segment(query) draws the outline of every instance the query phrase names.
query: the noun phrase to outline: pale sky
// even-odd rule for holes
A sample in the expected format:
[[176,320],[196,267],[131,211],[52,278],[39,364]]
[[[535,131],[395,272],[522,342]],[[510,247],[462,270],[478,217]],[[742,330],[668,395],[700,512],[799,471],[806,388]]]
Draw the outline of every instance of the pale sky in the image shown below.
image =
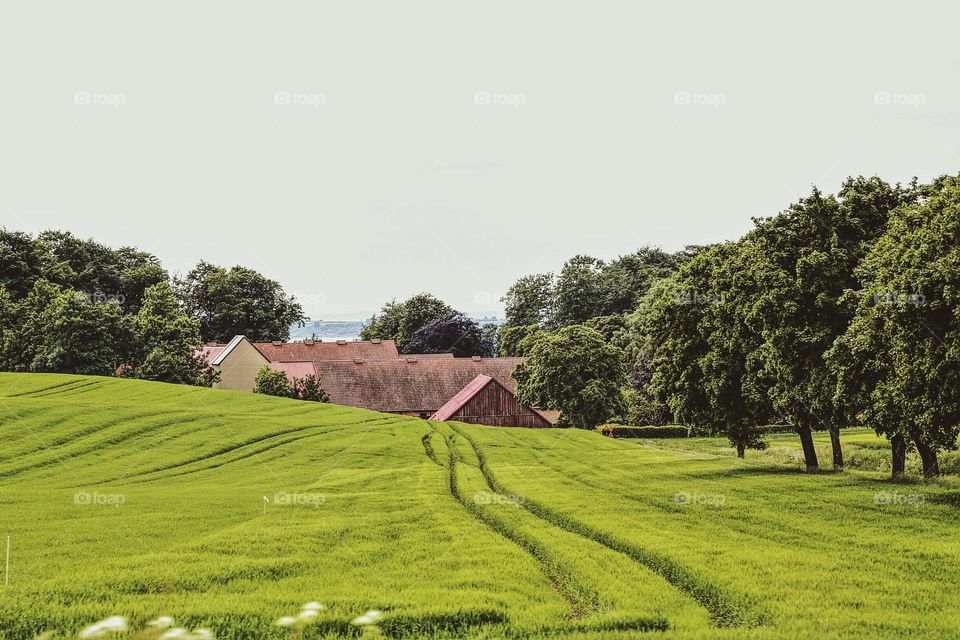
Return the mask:
[[313,318],[369,313],[389,298],[427,290],[466,312],[501,311],[500,296],[518,276],[555,269],[577,252],[610,259],[649,243],[668,249],[735,238],[751,227],[750,217],[775,214],[817,184],[830,193],[850,174],[879,175],[892,182],[958,172],[960,144],[960,35],[960,4],[943,2],[711,2],[645,3],[615,0],[476,2],[393,0],[362,2],[56,2],[0,0],[0,105],[0,225],[19,230],[67,229],[115,246],[130,244],[157,254],[171,271],[185,271],[200,260],[255,268],[298,295]]

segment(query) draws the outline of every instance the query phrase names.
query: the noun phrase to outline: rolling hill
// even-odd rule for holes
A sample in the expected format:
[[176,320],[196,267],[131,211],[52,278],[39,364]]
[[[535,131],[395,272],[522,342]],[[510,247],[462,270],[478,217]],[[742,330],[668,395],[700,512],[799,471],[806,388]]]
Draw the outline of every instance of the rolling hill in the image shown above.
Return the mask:
[[[954,637],[960,622],[960,491],[954,477],[934,483],[889,483],[882,472],[808,473],[759,455],[738,462],[718,440],[623,441],[575,430],[520,430],[426,421],[336,406],[157,383],[66,375],[0,374],[0,545],[11,536],[10,585],[0,587],[0,638],[73,637],[85,626],[112,615],[125,615],[136,629],[160,615],[172,615],[182,627],[211,627],[219,638],[384,636],[413,637],[876,638]],[[300,633],[275,626],[274,621],[314,599],[327,605],[316,623]],[[384,611],[380,627],[363,630],[349,622],[369,609]],[[874,436],[859,430],[844,436],[868,443]]]

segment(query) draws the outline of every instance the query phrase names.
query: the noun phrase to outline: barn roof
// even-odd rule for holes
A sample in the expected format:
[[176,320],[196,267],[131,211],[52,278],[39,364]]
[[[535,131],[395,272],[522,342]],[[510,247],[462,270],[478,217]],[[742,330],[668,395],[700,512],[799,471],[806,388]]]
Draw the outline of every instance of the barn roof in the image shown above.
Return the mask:
[[210,363],[219,356],[222,351],[224,350],[226,345],[214,344],[207,344],[209,345],[204,345],[198,349],[195,355],[202,357],[206,362]]
[[254,345],[271,361],[299,361],[352,360],[356,358],[361,358],[365,360],[380,360],[395,359],[400,356],[393,340],[350,341],[340,340],[327,342],[319,341],[289,342],[258,342]]
[[284,371],[289,379],[292,380],[305,377],[309,375],[317,375],[315,365],[313,361],[290,361],[280,362],[274,361],[269,363],[269,367],[274,370]]
[[470,400],[494,380],[491,376],[484,374],[479,374],[441,407],[436,413],[429,418],[431,420],[443,421],[447,420],[451,417]]
[[315,365],[322,386],[329,394],[333,403],[390,412],[435,412],[481,374],[492,377],[514,394],[517,382],[510,376],[515,366],[522,362],[523,358],[444,358],[410,356],[410,358],[378,361],[316,361]]

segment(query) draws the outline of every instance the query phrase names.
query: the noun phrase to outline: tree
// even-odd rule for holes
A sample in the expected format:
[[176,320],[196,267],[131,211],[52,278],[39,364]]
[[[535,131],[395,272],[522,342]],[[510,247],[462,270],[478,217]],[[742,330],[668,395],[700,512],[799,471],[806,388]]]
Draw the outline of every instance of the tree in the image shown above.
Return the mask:
[[517,399],[524,404],[560,410],[563,416],[575,426],[587,429],[594,428],[624,410],[622,389],[626,379],[622,350],[606,343],[596,330],[579,325],[573,325],[552,333],[541,333],[533,346],[528,359],[516,368],[513,375],[517,381]]
[[326,403],[330,403],[330,396],[321,386],[319,378],[313,374],[309,374],[301,378],[298,378],[293,381],[293,385],[295,396],[300,400]]
[[125,362],[130,341],[130,329],[118,302],[91,302],[87,296],[41,279],[36,281],[27,297],[14,305],[7,301],[8,312],[12,317],[11,329],[4,331],[2,348],[0,348],[0,368],[13,371],[71,373],[91,375],[113,375],[119,366]]
[[676,422],[691,425],[704,434],[725,434],[737,450],[738,457],[743,457],[746,449],[763,449],[766,445],[759,427],[768,417],[768,400],[758,384],[756,350],[759,337],[749,331],[744,320],[754,287],[744,267],[745,250],[742,241],[711,246],[700,250],[674,274],[654,285],[638,311],[636,320],[649,341],[638,357],[646,370],[651,370],[647,391],[655,401],[668,406]]
[[454,312],[451,306],[427,293],[419,293],[401,303],[391,300],[382,307],[380,314],[375,314],[361,330],[360,335],[361,340],[368,340],[376,338],[394,340],[400,350],[403,350],[416,332],[430,322],[446,316]]
[[9,231],[0,228],[0,284],[7,292],[12,300],[16,301],[26,297],[33,287],[34,283],[48,271],[49,256],[42,245],[35,241],[28,233]]
[[415,332],[411,338],[403,347],[403,353],[422,353],[426,354],[445,353],[452,353],[456,357],[466,357],[483,354],[485,348],[481,328],[477,322],[459,312],[453,312],[429,322]]
[[611,262],[601,271],[600,284],[604,296],[602,314],[609,316],[631,313],[636,309],[654,282],[670,275],[687,259],[684,253],[671,254],[655,247],[644,247],[631,254],[621,256]]
[[144,293],[142,305],[132,319],[133,337],[130,366],[123,369],[125,377],[201,386],[210,386],[217,381],[218,375],[203,358],[196,354],[197,347],[201,344],[199,321],[184,314],[178,306],[171,286],[166,282],[150,286]]
[[512,284],[501,300],[505,305],[506,326],[527,326],[531,325],[546,326],[549,322],[553,312],[554,277],[552,273],[525,275]]
[[296,392],[284,371],[276,369],[271,369],[268,365],[264,365],[258,372],[255,379],[253,392],[257,393],[279,397],[292,398],[296,398]]
[[606,295],[602,278],[604,261],[588,256],[578,255],[565,262],[557,281],[554,294],[554,315],[551,323],[557,327],[564,327],[585,322],[595,315],[602,315]]
[[228,270],[205,262],[201,262],[184,277],[175,279],[174,286],[177,297],[184,310],[199,321],[201,336],[204,341],[227,342],[239,333],[254,341],[288,340],[290,326],[296,323],[302,326],[306,318],[300,305],[277,283],[248,268],[236,266]]
[[528,356],[536,337],[542,330],[539,326],[534,324],[523,326],[503,326],[500,331],[499,355],[502,357],[523,357]]
[[482,351],[480,355],[484,357],[495,357],[498,355],[500,343],[500,327],[494,323],[486,323],[481,326]]
[[960,177],[944,177],[921,189],[918,202],[903,205],[893,212],[885,232],[864,260],[861,270],[866,286],[849,329],[836,343],[828,358],[838,375],[837,395],[862,410],[864,422],[891,439],[896,469],[903,438],[909,436],[920,455],[925,477],[940,475],[938,451],[956,449],[960,423],[960,291]]
[[253,392],[261,394],[287,398],[326,403],[330,402],[330,397],[321,386],[317,376],[309,374],[301,378],[296,378],[291,381],[284,371],[272,369],[268,365],[264,365],[258,372],[255,379]]
[[54,284],[71,288],[85,295],[92,302],[117,301],[126,312],[136,312],[147,286],[167,281],[168,276],[156,256],[126,246],[116,250],[92,240],[83,240],[65,231],[44,231],[36,240],[27,233],[0,231],[0,284],[4,285],[15,300],[20,300],[28,294],[36,281],[42,278]]
[[749,264],[761,286],[759,301],[750,317],[756,331],[764,336],[763,365],[770,384],[769,392],[775,412],[797,427],[809,469],[818,466],[811,432],[813,428],[827,429],[831,436],[834,469],[843,469],[843,458],[839,434],[841,416],[833,402],[835,382],[824,362],[824,354],[849,325],[853,313],[842,302],[843,291],[858,288],[854,270],[882,232],[890,211],[913,197],[913,190],[893,187],[879,179],[859,177],[846,180],[837,198],[824,195],[817,189],[776,217],[756,221]]

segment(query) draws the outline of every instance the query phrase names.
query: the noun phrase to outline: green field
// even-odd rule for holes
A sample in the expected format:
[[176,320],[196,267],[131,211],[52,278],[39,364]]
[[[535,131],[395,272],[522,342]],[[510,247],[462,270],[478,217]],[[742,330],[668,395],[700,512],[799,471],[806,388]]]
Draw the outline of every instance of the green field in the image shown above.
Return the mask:
[[[436,423],[342,407],[157,383],[74,376],[0,374],[0,545],[11,535],[10,585],[0,587],[0,638],[72,637],[83,627],[110,615],[124,615],[136,629],[158,615],[172,615],[182,627],[210,626],[219,638],[290,637],[272,622],[314,599],[328,607],[303,637],[360,636],[350,620],[371,609],[384,611],[383,621],[367,636],[523,638],[529,637],[760,638],[950,638],[960,634],[960,483],[955,481],[889,483],[883,470],[806,474],[791,456],[793,436],[775,436],[773,449],[738,461],[721,440],[619,441],[578,430],[525,430]],[[867,431],[850,431],[844,437],[853,452],[883,452],[883,444]]]

